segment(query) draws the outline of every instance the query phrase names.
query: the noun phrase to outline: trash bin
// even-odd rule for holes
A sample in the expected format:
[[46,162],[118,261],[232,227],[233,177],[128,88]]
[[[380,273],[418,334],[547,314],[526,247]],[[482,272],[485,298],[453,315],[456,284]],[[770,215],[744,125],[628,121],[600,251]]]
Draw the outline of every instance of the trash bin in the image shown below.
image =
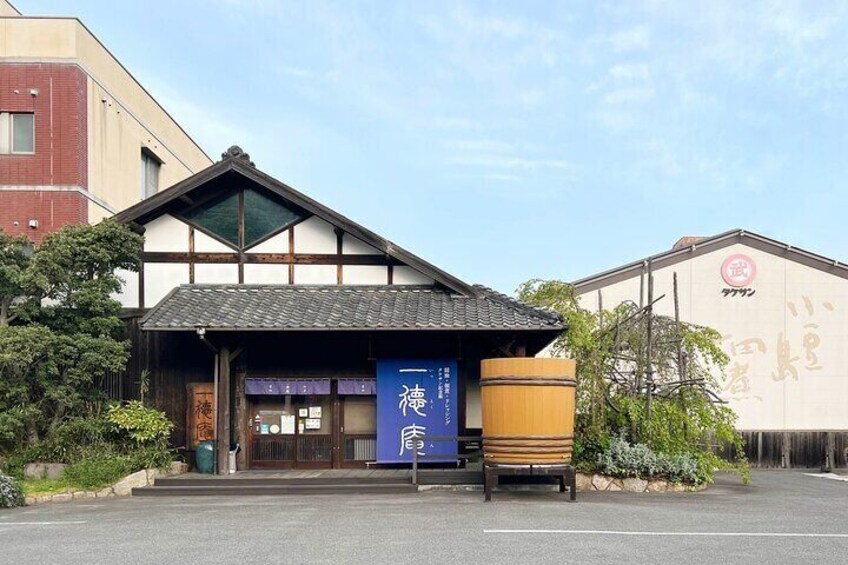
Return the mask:
[[218,443],[213,440],[208,440],[199,443],[195,455],[196,465],[198,472],[208,474],[214,474],[216,444]]
[[234,447],[232,444],[230,450],[228,459],[229,473],[231,474],[237,472],[236,455],[240,449],[240,445],[235,443]]

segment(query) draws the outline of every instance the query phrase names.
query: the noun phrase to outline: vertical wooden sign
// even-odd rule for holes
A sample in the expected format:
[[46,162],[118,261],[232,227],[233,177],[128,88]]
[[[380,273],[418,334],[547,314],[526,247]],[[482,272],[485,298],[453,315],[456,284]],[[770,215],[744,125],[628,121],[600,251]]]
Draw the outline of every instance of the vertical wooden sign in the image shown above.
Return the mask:
[[214,383],[188,383],[187,388],[187,408],[186,423],[188,447],[192,450],[196,449],[198,442],[215,439],[214,418]]

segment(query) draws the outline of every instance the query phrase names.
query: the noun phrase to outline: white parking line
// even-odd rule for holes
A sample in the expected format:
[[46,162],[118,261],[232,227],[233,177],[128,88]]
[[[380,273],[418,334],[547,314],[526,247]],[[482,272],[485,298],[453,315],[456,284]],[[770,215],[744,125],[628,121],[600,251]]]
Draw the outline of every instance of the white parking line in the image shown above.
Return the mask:
[[46,522],[8,522],[0,521],[0,527],[5,526],[40,526],[63,525],[67,525],[84,524],[88,522],[84,521],[68,521]]
[[488,534],[562,534],[585,535],[632,536],[685,536],[708,537],[790,537],[831,538],[848,538],[848,533],[810,533],[788,532],[664,532],[642,531],[616,531],[594,530],[567,530],[545,529],[492,529],[483,531]]
[[832,473],[805,473],[805,475],[810,477],[848,482],[848,475],[844,475]]

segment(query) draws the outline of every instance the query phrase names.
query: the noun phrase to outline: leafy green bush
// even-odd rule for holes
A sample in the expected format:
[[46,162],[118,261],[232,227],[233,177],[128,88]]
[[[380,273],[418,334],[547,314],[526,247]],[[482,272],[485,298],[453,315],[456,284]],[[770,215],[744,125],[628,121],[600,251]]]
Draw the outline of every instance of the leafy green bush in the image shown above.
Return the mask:
[[141,401],[130,401],[124,404],[115,404],[109,407],[107,419],[118,431],[127,435],[138,444],[157,443],[167,442],[174,425],[163,412],[152,408],[145,407]]
[[14,478],[0,473],[0,508],[9,508],[21,506],[25,505],[25,498],[22,489]]
[[94,454],[68,466],[65,470],[64,477],[70,485],[88,490],[106,487],[138,469],[134,468],[132,458],[128,456],[111,453],[104,453],[100,454]]
[[[573,462],[580,471],[591,472],[605,465],[618,476],[661,474],[675,480],[710,483],[717,468],[736,471],[746,485],[749,481],[750,473],[742,435],[735,429],[736,415],[730,408],[717,401],[718,379],[730,358],[721,350],[721,334],[712,328],[681,322],[630,302],[621,303],[611,310],[591,311],[582,307],[573,286],[561,281],[530,280],[519,287],[518,298],[537,307],[550,308],[561,314],[568,327],[552,346],[553,354],[576,359],[577,365],[575,438]],[[634,449],[625,450],[620,442],[612,445],[617,436]],[[718,453],[729,453],[730,460],[723,459]]]
[[646,479],[651,478],[665,478],[672,481],[696,484],[700,484],[710,481],[712,473],[706,473],[699,461],[693,454],[683,453],[672,455],[654,451],[645,444],[630,444],[622,438],[616,438],[611,441],[608,448],[598,456],[598,470],[605,474],[622,478],[633,477]]

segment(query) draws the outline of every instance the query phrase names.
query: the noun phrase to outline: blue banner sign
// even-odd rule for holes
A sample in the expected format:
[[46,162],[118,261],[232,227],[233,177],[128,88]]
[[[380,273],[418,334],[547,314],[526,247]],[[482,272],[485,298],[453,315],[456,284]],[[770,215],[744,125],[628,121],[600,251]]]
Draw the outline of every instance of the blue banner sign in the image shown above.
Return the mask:
[[421,462],[455,462],[455,458],[439,458],[438,455],[457,455],[457,443],[449,441],[429,441],[427,437],[458,436],[457,407],[457,364],[455,360],[441,359],[407,360],[395,359],[377,360],[377,459],[379,463],[395,463],[412,462],[413,450],[417,448],[419,456],[426,456]]

